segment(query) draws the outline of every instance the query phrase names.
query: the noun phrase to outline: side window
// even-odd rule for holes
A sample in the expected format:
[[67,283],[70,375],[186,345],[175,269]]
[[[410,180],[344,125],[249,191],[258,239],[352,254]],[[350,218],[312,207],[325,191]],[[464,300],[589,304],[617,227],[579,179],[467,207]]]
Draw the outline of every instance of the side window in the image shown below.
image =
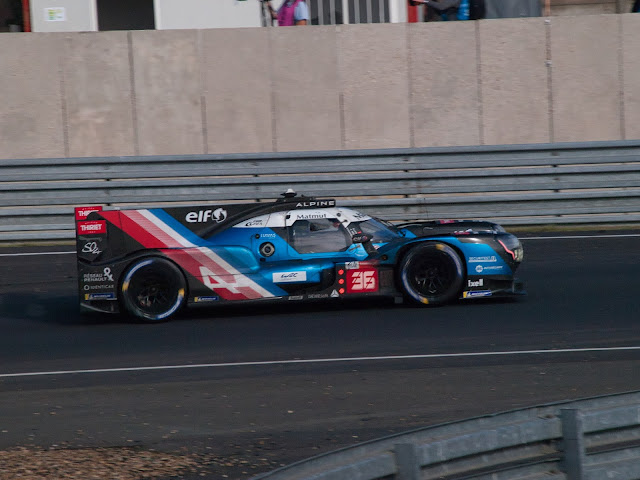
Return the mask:
[[351,244],[350,236],[337,218],[321,218],[320,219],[302,220],[298,220],[293,223],[289,229],[289,244],[299,253],[321,253],[345,251]]

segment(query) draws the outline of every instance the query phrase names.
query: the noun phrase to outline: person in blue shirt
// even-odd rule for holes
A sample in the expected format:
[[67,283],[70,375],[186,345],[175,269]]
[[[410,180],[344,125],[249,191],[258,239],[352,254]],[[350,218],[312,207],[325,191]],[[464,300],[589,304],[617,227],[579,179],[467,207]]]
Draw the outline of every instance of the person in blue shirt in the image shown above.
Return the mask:
[[428,9],[426,13],[426,21],[449,20],[457,20],[457,13],[461,0],[413,0],[413,3],[426,5]]

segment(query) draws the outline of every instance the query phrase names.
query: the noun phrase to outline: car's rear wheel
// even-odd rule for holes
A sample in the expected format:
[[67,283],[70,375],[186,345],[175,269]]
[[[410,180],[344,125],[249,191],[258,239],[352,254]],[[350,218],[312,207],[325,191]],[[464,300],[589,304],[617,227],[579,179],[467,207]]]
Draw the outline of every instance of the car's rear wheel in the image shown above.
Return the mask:
[[449,245],[438,242],[429,242],[417,246],[411,249],[403,259],[399,267],[400,281],[406,295],[415,301],[423,304],[436,305],[447,303],[458,297],[462,289],[464,278],[464,265],[458,253]]
[[175,264],[165,259],[157,257],[150,257],[139,260],[130,266],[123,277],[121,288],[122,304],[127,313],[138,319],[147,322],[159,322],[167,320],[176,314],[184,304],[186,293],[186,281],[182,272]]

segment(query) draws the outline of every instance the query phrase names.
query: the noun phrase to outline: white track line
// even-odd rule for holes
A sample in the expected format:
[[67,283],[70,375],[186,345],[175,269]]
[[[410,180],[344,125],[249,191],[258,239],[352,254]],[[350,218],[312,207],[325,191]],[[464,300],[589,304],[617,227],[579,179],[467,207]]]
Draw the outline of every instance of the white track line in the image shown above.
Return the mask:
[[77,252],[73,251],[65,251],[63,252],[42,252],[20,253],[4,253],[0,254],[0,257],[10,257],[29,256],[52,255],[59,255],[74,254]]
[[270,366],[304,364],[322,364],[348,362],[361,362],[393,360],[437,359],[446,358],[481,357],[541,354],[579,353],[599,352],[640,351],[640,346],[629,346],[627,347],[601,347],[566,349],[534,350],[512,351],[482,352],[438,354],[398,355],[387,356],[353,357],[317,359],[303,359],[222,363],[148,366],[144,367],[129,367],[94,369],[49,371],[14,373],[8,373],[0,374],[0,379],[6,378],[46,376],[81,374],[92,374],[173,370],[254,366]]
[[558,236],[536,237],[519,237],[520,241],[535,240],[546,240],[569,239],[587,239],[610,238],[621,238],[636,237],[640,237],[640,234],[609,234],[605,235],[585,235],[563,236]]

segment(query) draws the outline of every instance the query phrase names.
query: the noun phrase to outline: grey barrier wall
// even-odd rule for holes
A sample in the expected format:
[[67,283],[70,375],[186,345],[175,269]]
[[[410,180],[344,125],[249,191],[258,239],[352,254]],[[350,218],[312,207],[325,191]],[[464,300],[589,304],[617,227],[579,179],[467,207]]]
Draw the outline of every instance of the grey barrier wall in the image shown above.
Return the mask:
[[39,159],[8,160],[0,163],[0,240],[10,241],[72,239],[74,235],[73,206],[97,205],[117,207],[149,206],[188,203],[257,202],[275,199],[290,187],[307,196],[335,197],[341,205],[351,206],[392,221],[408,221],[416,219],[461,218],[489,219],[505,225],[560,225],[640,222],[640,141],[582,143],[341,151],[207,155]]
[[254,480],[453,480],[469,479],[480,480],[607,480],[640,480],[640,391],[626,394],[542,406],[426,428],[384,438],[316,457],[255,477]]
[[0,61],[0,159],[20,158],[206,154],[508,144],[638,139],[640,134],[640,14],[540,18],[498,19],[473,22],[316,26],[300,29],[258,28],[232,29],[53,33],[4,33]]

